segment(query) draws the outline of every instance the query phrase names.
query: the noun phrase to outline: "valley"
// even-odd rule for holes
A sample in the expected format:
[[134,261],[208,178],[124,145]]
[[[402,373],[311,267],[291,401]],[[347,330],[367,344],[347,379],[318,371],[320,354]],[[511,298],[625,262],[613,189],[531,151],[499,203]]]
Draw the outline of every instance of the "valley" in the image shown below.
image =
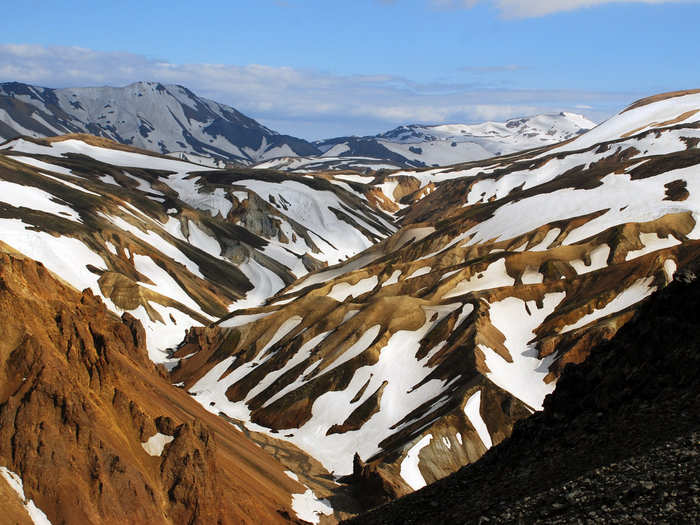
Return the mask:
[[[611,348],[620,337],[633,338],[639,312],[700,256],[700,95],[697,91],[661,95],[637,102],[598,126],[573,113],[473,126],[406,127],[372,138],[402,158],[372,157],[352,140],[303,145],[291,155],[281,154],[286,136],[267,134],[260,148],[226,153],[191,142],[183,157],[163,137],[163,153],[116,131],[98,133],[55,111],[72,92],[23,91],[15,85],[15,105],[38,104],[61,120],[41,129],[25,121],[25,133],[0,145],[0,299],[6,336],[1,346],[0,465],[23,480],[23,495],[14,501],[0,478],[0,497],[8,497],[18,515],[30,499],[50,522],[119,523],[126,519],[168,523],[257,522],[336,523],[415,492],[408,503],[457,472],[482,472],[499,455],[515,465],[527,447],[515,445],[565,397],[574,365],[590,366],[622,381],[621,363],[587,364],[593,348]],[[225,118],[253,129],[253,124],[229,109],[196,100],[191,92],[147,84],[130,86],[181,101],[181,108],[199,107],[202,123]],[[454,149],[455,156],[411,154],[410,148]],[[49,479],[69,479],[68,466],[76,469],[75,486],[54,485]],[[371,520],[406,519],[401,506]],[[193,152],[211,154],[211,166],[186,160]],[[689,396],[684,405],[695,411],[697,398]],[[670,383],[679,367],[668,366]]]

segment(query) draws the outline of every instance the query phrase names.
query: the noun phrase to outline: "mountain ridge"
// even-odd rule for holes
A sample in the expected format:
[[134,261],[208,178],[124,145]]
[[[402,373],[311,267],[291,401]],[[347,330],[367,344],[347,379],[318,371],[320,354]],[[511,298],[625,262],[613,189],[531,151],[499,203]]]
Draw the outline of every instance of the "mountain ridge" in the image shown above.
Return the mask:
[[209,157],[224,162],[251,163],[282,154],[315,154],[317,149],[306,141],[275,132],[228,106],[197,96],[184,86],[141,81],[119,88],[108,87],[94,88],[69,88],[57,89],[37,87],[20,83],[0,83],[0,110],[4,123],[0,134],[7,139],[13,126],[15,135],[26,135],[40,137],[67,133],[86,132],[161,153],[181,153]]
[[489,122],[473,125],[407,125],[370,137],[339,137],[311,142],[274,131],[229,106],[196,95],[183,85],[141,81],[122,87],[92,87],[55,89],[14,82],[0,83],[0,138],[9,139],[24,135],[37,138],[70,133],[88,133],[112,139],[120,143],[167,154],[213,167],[224,167],[229,163],[288,170],[348,169],[358,166],[371,169],[392,169],[451,164],[455,162],[475,160],[558,142],[595,125],[580,115],[565,113],[511,119],[503,123]]

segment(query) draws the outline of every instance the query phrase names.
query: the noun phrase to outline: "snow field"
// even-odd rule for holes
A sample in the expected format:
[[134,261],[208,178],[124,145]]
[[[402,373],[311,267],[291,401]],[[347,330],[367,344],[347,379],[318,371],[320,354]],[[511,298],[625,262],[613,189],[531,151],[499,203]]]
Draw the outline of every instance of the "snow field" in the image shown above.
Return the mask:
[[[312,417],[301,428],[283,429],[273,435],[277,437],[292,435],[284,438],[310,453],[328,469],[339,475],[352,472],[352,457],[356,451],[365,459],[379,451],[378,443],[395,432],[390,427],[423,403],[438,396],[445,386],[443,381],[433,380],[418,389],[411,390],[432,370],[426,366],[428,359],[440,348],[434,349],[421,361],[414,359],[421,340],[441,319],[463,305],[456,303],[448,305],[423,307],[426,318],[424,325],[416,331],[399,331],[392,335],[381,351],[379,360],[376,364],[359,368],[348,387],[341,391],[331,391],[319,396],[312,408]],[[230,403],[224,394],[228,387],[241,379],[253,368],[269,357],[261,354],[255,361],[243,365],[221,380],[221,376],[235,360],[232,356],[217,364],[189,390],[204,407],[216,413],[223,410],[231,417],[243,420],[249,428],[269,434],[269,430],[250,423],[250,411],[244,403]],[[386,379],[388,383],[383,392],[380,410],[357,431],[325,436],[331,425],[342,423],[352,411],[376,391]],[[252,399],[279,378],[283,373],[308,359],[312,352],[331,332],[318,335],[305,343],[282,370],[271,372],[246,396],[246,400]],[[382,328],[376,325],[369,329],[323,373],[329,373],[336,367],[366,350]],[[265,402],[264,406],[268,406],[304,384],[304,378],[322,363],[315,361],[291,384]],[[369,380],[368,385],[362,397],[353,404],[349,403],[358,391]],[[429,322],[434,313],[438,313],[437,319]]]

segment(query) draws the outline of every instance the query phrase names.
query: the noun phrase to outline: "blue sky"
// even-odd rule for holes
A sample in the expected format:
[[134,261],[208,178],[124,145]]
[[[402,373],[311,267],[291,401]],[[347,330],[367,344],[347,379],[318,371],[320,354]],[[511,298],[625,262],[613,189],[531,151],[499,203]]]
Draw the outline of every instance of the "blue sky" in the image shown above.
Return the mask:
[[377,133],[405,123],[472,122],[563,110],[582,113],[599,121],[638,98],[662,91],[700,87],[700,70],[697,66],[700,1],[514,0],[281,0],[186,2],[138,1],[108,2],[24,0],[5,7],[0,29],[0,81],[18,80],[52,87],[122,85],[142,79],[184,84],[197,93],[231,105],[276,130],[311,139],[338,135]]

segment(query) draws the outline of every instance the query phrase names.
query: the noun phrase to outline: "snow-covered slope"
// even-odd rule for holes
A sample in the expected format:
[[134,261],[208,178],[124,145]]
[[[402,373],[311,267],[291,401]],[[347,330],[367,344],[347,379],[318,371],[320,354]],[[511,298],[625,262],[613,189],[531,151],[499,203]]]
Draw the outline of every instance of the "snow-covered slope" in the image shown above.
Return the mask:
[[504,123],[492,122],[471,125],[459,124],[428,126],[417,125],[403,126],[372,137],[343,137],[315,142],[325,157],[344,157],[367,156],[386,159],[409,166],[442,166],[487,158],[554,144],[574,137],[594,127],[595,123],[578,114],[561,113],[508,120]]
[[229,162],[248,164],[282,156],[312,155],[319,153],[315,146],[303,140],[276,133],[231,107],[199,97],[183,86],[146,82],[139,82],[123,87],[109,87],[52,89],[17,83],[0,83],[0,137],[8,139],[23,135],[34,137],[43,137],[73,133],[88,133],[109,138],[118,142],[161,153],[178,152],[197,162],[200,158]]
[[177,353],[184,358],[173,374],[208,408],[295,443],[338,474],[351,475],[347,480],[371,492],[381,486],[387,498],[404,494],[472,462],[509,434],[515,421],[540,408],[566,363],[584,360],[592,344],[610,338],[633,314],[640,301],[670,280],[675,269],[700,256],[700,112],[671,125],[666,122],[700,107],[700,100],[676,97],[624,112],[602,125],[613,131],[591,144],[573,142],[552,151],[537,150],[448,168],[403,172],[376,179],[371,183],[400,207],[401,230],[347,262],[310,274],[267,302],[266,306],[227,316],[212,328],[194,331]]
[[166,350],[177,345],[191,326],[205,325],[238,308],[256,306],[309,271],[341,262],[374,244],[395,230],[392,217],[372,208],[361,193],[354,192],[347,184],[334,184],[326,180],[254,170],[221,170],[205,171],[202,167],[122,146],[103,139],[79,135],[51,141],[16,139],[0,147],[0,241],[39,261],[78,290],[89,288],[115,312],[129,311],[145,324],[152,360],[170,363]]

